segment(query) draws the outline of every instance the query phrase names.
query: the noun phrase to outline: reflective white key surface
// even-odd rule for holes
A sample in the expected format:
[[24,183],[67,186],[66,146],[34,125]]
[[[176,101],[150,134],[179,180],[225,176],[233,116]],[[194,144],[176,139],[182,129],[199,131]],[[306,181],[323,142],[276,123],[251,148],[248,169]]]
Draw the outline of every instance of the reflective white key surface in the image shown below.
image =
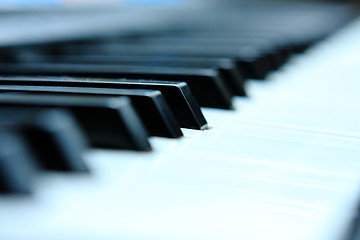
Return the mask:
[[50,174],[39,180],[34,196],[30,198],[0,197],[0,239],[8,240],[77,239],[95,240],[102,239],[145,239],[150,240],[175,239],[267,239],[318,240],[340,239],[350,222],[360,195],[360,106],[360,43],[360,21],[357,22],[331,39],[318,45],[302,56],[295,57],[281,70],[271,75],[268,82],[249,82],[249,99],[235,99],[236,111],[204,109],[204,113],[212,129],[203,132],[184,129],[185,137],[179,140],[155,138],[151,139],[154,149],[153,153],[142,153],[121,151],[93,150],[86,155],[91,170],[91,176],[77,176],[62,174]]

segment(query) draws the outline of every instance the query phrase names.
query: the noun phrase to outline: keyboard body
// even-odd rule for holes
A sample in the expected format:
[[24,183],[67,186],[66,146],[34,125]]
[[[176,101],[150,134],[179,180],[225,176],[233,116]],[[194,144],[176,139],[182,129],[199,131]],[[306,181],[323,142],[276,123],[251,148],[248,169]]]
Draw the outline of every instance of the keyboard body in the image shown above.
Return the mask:
[[238,97],[234,99],[234,111],[207,108],[202,109],[211,130],[201,131],[183,129],[184,137],[180,139],[149,138],[154,151],[145,153],[99,149],[88,150],[84,156],[92,174],[43,173],[37,180],[34,193],[30,196],[0,196],[0,239],[8,240],[83,239],[91,240],[106,239],[156,240],[167,239],[201,239],[205,240],[226,239],[252,239],[333,240],[346,239],[357,210],[360,193],[360,113],[359,108],[360,92],[360,46],[358,42],[360,35],[360,20],[358,19],[331,37],[315,45],[303,54],[295,55],[279,70],[271,73],[265,81],[246,81],[248,98]]

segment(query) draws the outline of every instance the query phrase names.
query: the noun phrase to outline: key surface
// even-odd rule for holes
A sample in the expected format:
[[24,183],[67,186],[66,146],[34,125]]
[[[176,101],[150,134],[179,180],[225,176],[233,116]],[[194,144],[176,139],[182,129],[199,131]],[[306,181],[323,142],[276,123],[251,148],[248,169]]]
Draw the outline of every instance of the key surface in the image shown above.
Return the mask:
[[109,78],[151,79],[186,82],[189,86],[196,99],[202,107],[212,107],[228,109],[232,108],[230,92],[216,71],[209,69],[182,68],[148,67],[125,66],[107,65],[85,64],[50,64],[37,63],[33,64],[0,64],[0,74],[35,75],[50,76],[48,75],[82,77]]
[[107,89],[93,88],[69,87],[48,86],[50,87],[32,86],[8,86],[0,86],[0,92],[25,92],[33,94],[57,94],[69,96],[101,96],[110,97],[112,96],[117,97],[122,96],[129,97],[136,110],[149,133],[154,136],[159,136],[163,137],[176,138],[183,136],[179,126],[171,110],[167,104],[160,91],[140,90]]
[[51,62],[50,61],[66,63],[85,63],[108,64],[133,65],[138,66],[174,67],[187,68],[207,68],[218,69],[225,83],[233,95],[246,96],[246,92],[244,86],[244,77],[236,67],[235,63],[232,59],[226,58],[211,58],[181,57],[151,56],[113,55],[109,56],[105,55],[63,55],[59,56],[40,56],[39,58],[43,61]]
[[141,121],[132,106],[129,99],[125,97],[98,97],[72,96],[34,95],[19,93],[4,93],[0,95],[0,106],[21,107],[29,106],[36,107],[43,107],[64,108],[68,109],[72,113],[79,123],[82,129],[87,136],[91,145],[97,147],[114,148],[136,150],[147,151],[152,149],[147,139],[147,133]]
[[90,45],[72,46],[65,46],[63,51],[67,54],[84,54],[88,53],[93,54],[99,54],[116,55],[120,54],[131,55],[145,55],[143,54],[158,56],[175,56],[190,57],[213,58],[231,58],[235,60],[239,69],[244,73],[246,78],[265,79],[269,69],[266,60],[266,55],[262,55],[258,48],[250,47],[245,47],[235,48],[224,46],[193,46],[189,45],[170,46],[158,45],[154,46],[148,45],[143,45],[123,46],[120,44],[104,44],[106,45],[88,44]]
[[2,127],[0,127],[0,193],[10,193],[27,194],[32,191],[32,185],[35,174],[36,168],[33,157],[30,152],[26,145],[24,139],[20,135],[15,132],[6,130]]
[[[261,36],[250,37],[246,32],[237,38],[224,36],[220,33],[218,37],[206,37],[189,35],[185,37],[181,38],[181,36],[170,38],[172,37],[167,38],[162,36],[157,38],[147,37],[143,37],[137,41],[132,39],[121,39],[112,41],[100,42],[100,46],[105,45],[104,48],[111,48],[120,49],[124,47],[127,51],[131,50],[135,52],[135,53],[139,51],[138,49],[144,49],[144,52],[155,49],[162,53],[166,50],[170,54],[174,52],[177,53],[179,52],[189,54],[189,51],[202,53],[207,52],[229,57],[237,58],[238,65],[241,65],[244,72],[247,78],[258,78],[263,79],[270,71],[275,69],[271,68],[272,65],[279,66],[280,64],[277,59],[278,53],[274,45],[270,42],[266,41],[266,36]],[[253,59],[253,65],[245,66],[249,59]],[[263,61],[257,61],[263,58]],[[79,45],[80,49],[83,45]]]
[[50,77],[21,77],[17,76],[13,77],[12,76],[8,77],[0,76],[0,85],[7,85],[52,86],[84,87],[123,89],[133,89],[156,90],[161,91],[166,101],[170,107],[181,127],[202,130],[207,128],[207,123],[205,118],[202,113],[187,84],[183,82],[175,82],[142,80],[114,79],[90,79],[80,78]]
[[11,129],[20,133],[26,141],[27,144],[31,149],[36,159],[43,168],[51,170],[74,172],[87,172],[88,168],[85,163],[83,157],[83,152],[87,149],[87,144],[83,134],[80,130],[78,125],[69,112],[58,110],[31,108],[0,108],[0,127],[4,128]]

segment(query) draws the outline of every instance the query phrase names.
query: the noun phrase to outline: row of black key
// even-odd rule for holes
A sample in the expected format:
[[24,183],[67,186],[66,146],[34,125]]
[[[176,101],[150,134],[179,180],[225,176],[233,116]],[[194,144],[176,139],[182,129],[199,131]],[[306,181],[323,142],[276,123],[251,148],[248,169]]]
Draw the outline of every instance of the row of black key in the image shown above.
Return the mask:
[[[10,58],[2,59],[0,66],[0,135],[0,191],[11,192],[31,192],[31,178],[38,169],[61,171],[86,172],[87,168],[82,155],[87,146],[95,147],[147,151],[152,150],[147,137],[154,136],[177,138],[182,136],[181,127],[199,130],[207,130],[207,123],[199,106],[227,109],[232,109],[232,96],[246,96],[245,79],[251,78],[264,79],[270,71],[278,69],[288,58],[291,54],[301,51],[313,41],[323,37],[338,26],[339,22],[328,22],[327,31],[314,33],[312,26],[299,32],[291,28],[295,25],[304,26],[299,19],[314,25],[321,25],[321,21],[300,14],[278,31],[276,24],[289,18],[287,11],[261,16],[257,12],[258,19],[253,19],[252,13],[238,16],[239,12],[228,11],[224,14],[218,14],[219,19],[213,19],[211,12],[203,13],[188,18],[195,24],[184,23],[166,32],[154,32],[144,35],[130,34],[126,37],[111,33],[105,38],[92,38],[76,41],[26,46],[6,49],[13,54]],[[330,16],[335,10],[329,9],[320,9]],[[229,20],[238,20],[240,24],[228,24]]]

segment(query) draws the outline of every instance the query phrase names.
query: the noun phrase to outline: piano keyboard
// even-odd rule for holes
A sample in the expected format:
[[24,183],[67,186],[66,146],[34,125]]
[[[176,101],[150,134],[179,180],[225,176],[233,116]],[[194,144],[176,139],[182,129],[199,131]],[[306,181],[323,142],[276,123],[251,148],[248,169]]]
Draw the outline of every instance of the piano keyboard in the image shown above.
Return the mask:
[[[6,46],[0,66],[0,189],[8,193],[0,193],[0,239],[8,240],[121,239],[207,239],[265,239],[323,240],[358,239],[357,221],[360,190],[360,129],[359,96],[360,20],[355,20],[330,37],[324,38],[351,19],[348,8],[334,5],[276,5],[280,8],[246,6],[238,10],[249,18],[249,24],[229,25],[228,20],[245,20],[232,11],[218,19],[211,17],[211,10],[176,21],[171,26],[144,33],[135,31],[123,37],[112,33],[101,38],[65,40],[36,40],[15,46]],[[273,26],[290,19],[283,29]]]

